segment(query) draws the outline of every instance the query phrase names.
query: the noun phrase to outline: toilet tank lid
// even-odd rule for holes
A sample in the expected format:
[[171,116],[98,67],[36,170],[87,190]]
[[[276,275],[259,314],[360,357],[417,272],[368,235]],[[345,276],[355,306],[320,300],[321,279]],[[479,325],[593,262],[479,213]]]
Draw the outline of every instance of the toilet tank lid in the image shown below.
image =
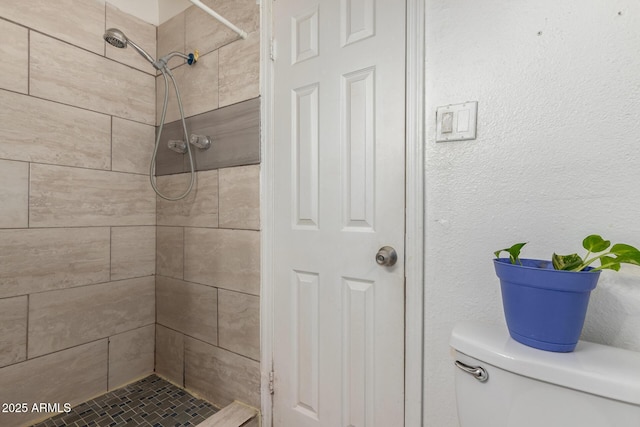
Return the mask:
[[640,353],[632,351],[584,341],[579,342],[574,352],[568,353],[557,353],[538,350],[521,344],[511,339],[506,328],[502,326],[466,322],[457,324],[452,331],[450,345],[459,352],[478,360],[510,372],[558,385],[633,404],[640,405]]

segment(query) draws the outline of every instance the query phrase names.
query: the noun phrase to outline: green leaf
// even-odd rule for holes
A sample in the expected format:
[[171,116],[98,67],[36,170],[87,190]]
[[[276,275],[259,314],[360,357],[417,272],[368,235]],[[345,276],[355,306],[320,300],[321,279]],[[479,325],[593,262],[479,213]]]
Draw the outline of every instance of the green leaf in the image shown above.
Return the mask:
[[521,249],[525,246],[527,242],[523,242],[525,243],[519,243],[515,244],[509,248],[502,249],[494,252],[494,254],[498,259],[502,252],[508,252],[510,256],[510,260],[511,264],[516,264],[516,262],[520,263],[519,257]]
[[626,254],[618,256],[615,260],[619,263],[626,263],[640,266],[640,251],[635,251],[637,252],[630,252]]
[[583,241],[583,247],[590,252],[595,253],[601,252],[607,249],[611,245],[611,241],[605,240],[599,235],[588,235]]
[[634,247],[630,245],[624,244],[616,244],[611,248],[610,252],[616,255],[620,256],[624,256],[630,254],[635,254],[640,253],[640,251]]
[[556,270],[574,270],[578,268],[582,265],[583,261],[581,257],[577,254],[563,255],[559,255],[554,253],[552,257],[552,261],[553,265]]
[[610,269],[615,271],[619,271],[620,267],[620,262],[618,257],[618,259],[611,257],[605,256],[601,256],[600,261],[601,265],[599,269]]

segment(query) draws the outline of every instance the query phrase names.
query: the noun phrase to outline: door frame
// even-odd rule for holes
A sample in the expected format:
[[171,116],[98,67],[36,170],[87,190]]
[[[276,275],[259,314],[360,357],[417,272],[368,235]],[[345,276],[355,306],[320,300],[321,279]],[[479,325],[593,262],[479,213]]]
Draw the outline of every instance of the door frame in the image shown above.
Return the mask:
[[[424,312],[424,227],[425,209],[424,186],[424,153],[425,129],[424,104],[425,0],[406,0],[406,74],[405,169],[405,373],[405,427],[423,426]],[[272,43],[273,33],[273,0],[261,0],[260,34],[261,154],[260,190],[261,246],[260,338],[261,374],[261,410],[263,427],[272,427],[273,401],[270,389],[270,375],[273,369],[274,265],[274,152],[273,147],[274,119],[273,110],[274,106],[273,69],[272,55],[278,55],[277,46]]]

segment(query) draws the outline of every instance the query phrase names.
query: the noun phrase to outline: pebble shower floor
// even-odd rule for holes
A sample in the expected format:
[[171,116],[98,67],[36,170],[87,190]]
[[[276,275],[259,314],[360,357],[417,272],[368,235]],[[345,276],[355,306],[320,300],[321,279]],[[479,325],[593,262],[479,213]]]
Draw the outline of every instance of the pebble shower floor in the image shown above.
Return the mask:
[[209,403],[193,396],[184,390],[155,375],[153,375],[74,407],[70,413],[57,415],[31,427],[78,427],[93,426],[100,427],[141,426],[164,427],[195,426],[214,414],[217,410]]

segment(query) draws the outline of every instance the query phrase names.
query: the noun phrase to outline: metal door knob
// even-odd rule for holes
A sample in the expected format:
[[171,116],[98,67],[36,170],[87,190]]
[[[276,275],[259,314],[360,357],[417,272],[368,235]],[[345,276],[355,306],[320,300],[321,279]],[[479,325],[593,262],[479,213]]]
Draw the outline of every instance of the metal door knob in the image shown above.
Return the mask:
[[393,247],[388,246],[384,246],[379,249],[376,255],[376,261],[379,265],[386,266],[392,266],[396,264],[397,260],[397,253]]

